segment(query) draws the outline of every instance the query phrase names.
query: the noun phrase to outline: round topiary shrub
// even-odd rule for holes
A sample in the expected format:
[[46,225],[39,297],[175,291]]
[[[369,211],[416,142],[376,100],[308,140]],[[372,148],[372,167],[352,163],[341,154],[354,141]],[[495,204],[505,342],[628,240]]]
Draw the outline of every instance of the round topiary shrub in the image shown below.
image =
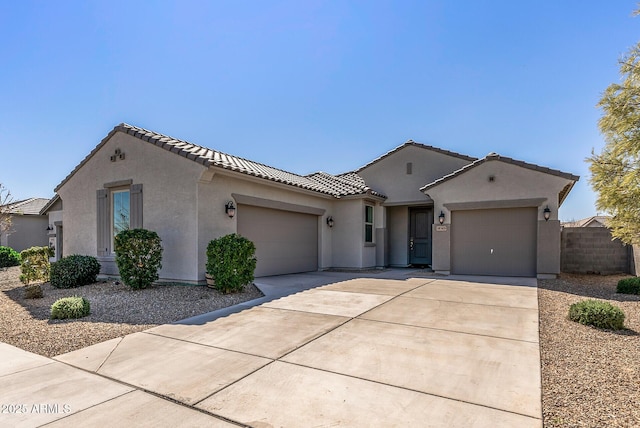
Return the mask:
[[74,296],[58,299],[51,307],[51,319],[72,319],[84,317],[90,314],[90,304],[88,300],[83,297]]
[[617,293],[628,294],[640,294],[640,277],[633,277],[629,278],[626,278],[619,281],[617,285],[617,290],[616,288]]
[[11,248],[10,247],[0,246],[0,268],[11,267],[20,265],[20,254]]
[[148,287],[159,278],[158,272],[162,267],[162,251],[161,240],[156,232],[143,229],[132,229],[122,231],[115,236],[115,244],[116,262],[123,283],[134,289],[142,289]]
[[254,243],[246,238],[234,233],[216,239],[209,242],[207,249],[207,259],[206,270],[208,274],[212,276],[215,281],[214,287],[219,291],[225,294],[242,291],[244,285],[249,284],[253,281],[257,261],[255,257],[255,247]]
[[618,330],[624,328],[624,322],[625,316],[623,311],[619,308],[607,302],[592,300],[585,300],[571,305],[569,311],[569,319],[585,325],[591,325],[598,328]]
[[63,289],[81,286],[93,283],[97,281],[97,276],[100,271],[100,264],[96,258],[92,256],[78,255],[70,255],[59,260],[51,265],[50,276],[50,282],[52,286]]

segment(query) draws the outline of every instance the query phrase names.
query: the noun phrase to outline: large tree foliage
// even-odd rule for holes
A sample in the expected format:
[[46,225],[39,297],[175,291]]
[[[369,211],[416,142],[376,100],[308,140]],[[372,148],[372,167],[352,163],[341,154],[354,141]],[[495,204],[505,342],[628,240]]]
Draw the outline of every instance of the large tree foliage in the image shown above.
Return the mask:
[[590,164],[591,177],[590,182],[597,194],[596,208],[612,216],[607,225],[611,228],[613,236],[628,244],[640,244],[640,42],[620,60],[621,83],[615,83],[607,87],[598,105],[604,112],[598,123],[606,143],[600,155],[593,153],[587,160]]

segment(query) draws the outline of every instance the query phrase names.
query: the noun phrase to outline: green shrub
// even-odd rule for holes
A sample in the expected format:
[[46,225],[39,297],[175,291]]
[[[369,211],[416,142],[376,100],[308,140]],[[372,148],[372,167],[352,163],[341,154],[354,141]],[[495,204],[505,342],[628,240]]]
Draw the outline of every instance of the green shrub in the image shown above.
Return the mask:
[[630,278],[626,278],[619,281],[617,285],[617,290],[616,288],[617,293],[630,294],[640,294],[640,277],[634,277]]
[[67,319],[72,318],[72,319],[84,317],[90,314],[90,304],[88,300],[83,297],[74,296],[58,299],[51,307],[51,319]]
[[97,281],[97,276],[100,271],[100,264],[95,257],[82,255],[70,255],[59,260],[51,265],[50,278],[51,285],[57,288],[69,288],[91,284]]
[[27,285],[34,281],[46,282],[49,281],[50,267],[49,258],[53,256],[53,250],[49,247],[46,246],[42,247],[34,247],[24,250],[20,253],[21,263],[21,273],[20,280]]
[[569,311],[569,319],[585,325],[591,325],[600,328],[618,330],[624,328],[624,323],[625,315],[621,309],[607,302],[592,300],[585,300],[571,305]]
[[216,239],[209,242],[207,249],[207,261],[206,270],[208,274],[212,276],[215,281],[215,288],[224,294],[242,291],[243,287],[253,281],[257,261],[255,257],[255,244],[248,239],[234,233]]
[[156,232],[143,229],[132,229],[122,231],[115,236],[115,244],[116,262],[123,283],[135,289],[140,289],[148,287],[159,278],[158,272],[162,267],[162,251],[161,240]]
[[20,266],[20,254],[11,248],[10,247],[0,246],[0,268],[10,267],[15,266]]

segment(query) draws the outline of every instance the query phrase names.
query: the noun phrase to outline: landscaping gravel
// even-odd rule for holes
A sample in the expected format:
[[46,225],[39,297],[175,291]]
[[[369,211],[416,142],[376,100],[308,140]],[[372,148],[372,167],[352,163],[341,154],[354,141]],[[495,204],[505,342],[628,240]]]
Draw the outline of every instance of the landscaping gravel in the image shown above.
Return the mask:
[[[563,274],[559,279],[539,281],[538,297],[539,301],[543,416],[545,427],[640,427],[640,296],[616,294],[617,281],[626,276],[573,275]],[[625,330],[613,331],[593,328],[568,320],[569,305],[587,299],[596,299],[608,302],[621,308],[625,314]]]
[[[56,289],[47,283],[42,285],[44,297],[39,299],[24,299],[24,285],[19,281],[20,267],[0,269],[0,341],[10,344],[31,352],[50,357],[163,324],[170,323],[264,296],[254,285],[246,286],[244,292],[226,295],[204,286],[178,285],[157,285],[141,290],[133,290],[121,283],[111,280],[71,289]],[[85,297],[91,303],[91,315],[73,320],[50,320],[50,306],[60,298],[74,295]]]

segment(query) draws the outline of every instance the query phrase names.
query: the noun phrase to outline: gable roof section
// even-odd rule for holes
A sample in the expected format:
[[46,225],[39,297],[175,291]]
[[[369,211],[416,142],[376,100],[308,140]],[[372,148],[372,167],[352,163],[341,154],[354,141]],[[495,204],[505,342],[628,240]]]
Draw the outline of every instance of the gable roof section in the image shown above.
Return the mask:
[[[252,176],[336,197],[373,193],[370,189],[325,173],[319,173],[303,176],[239,157],[231,155],[148,130],[130,125],[125,123],[121,123],[115,127],[69,175],[55,188],[56,193],[92,156],[117,132],[122,132],[132,136],[144,142],[154,145],[208,167],[211,166]],[[380,193],[375,195],[383,197]]]
[[424,192],[428,189],[447,181],[464,173],[488,161],[499,161],[535,171],[560,177],[571,181],[568,185],[563,188],[559,195],[559,204],[563,204],[562,203],[577,180],[579,180],[579,176],[553,169],[502,156],[492,152],[486,156],[471,163],[422,187],[420,191]]
[[446,150],[435,147],[415,142],[412,140],[408,140],[408,141],[393,149],[361,167],[354,171],[354,173],[358,173],[363,170],[374,164],[403,149],[409,146],[413,146],[449,156],[455,157],[471,162],[477,160],[477,158],[472,157],[451,151]]
[[339,194],[344,196],[351,195],[358,195],[367,194],[379,197],[386,198],[386,196],[378,192],[373,190],[366,185],[364,179],[356,174],[344,174],[336,176],[323,172],[318,172],[308,175],[307,177],[326,186]]
[[28,199],[22,200],[8,204],[8,211],[10,214],[21,215],[40,215],[40,211],[48,204],[50,200],[45,198],[30,198]]

